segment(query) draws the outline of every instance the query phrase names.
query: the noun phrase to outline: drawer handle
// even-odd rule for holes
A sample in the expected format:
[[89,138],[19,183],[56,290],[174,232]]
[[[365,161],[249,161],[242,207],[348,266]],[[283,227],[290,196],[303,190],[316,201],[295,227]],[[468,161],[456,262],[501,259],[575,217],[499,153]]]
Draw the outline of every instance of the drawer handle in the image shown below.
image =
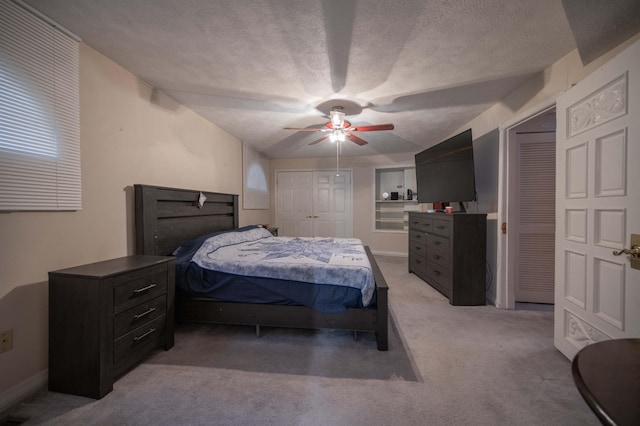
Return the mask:
[[433,255],[434,259],[438,260],[439,258],[440,260],[440,256],[438,255],[434,255],[434,257]]
[[149,308],[148,310],[142,313],[134,315],[134,319],[137,320],[138,320],[148,315],[157,310],[156,308]]
[[432,243],[436,246],[438,246],[442,243],[439,241],[435,241]]
[[145,292],[157,286],[158,285],[154,283],[142,288],[136,289],[132,292],[136,294],[137,294]]
[[434,274],[437,276],[438,276],[442,275],[440,271],[436,270],[434,270]]
[[135,338],[133,340],[137,342],[142,340],[150,335],[156,331],[155,327],[148,330],[148,331],[141,335],[137,337],[133,337]]
[[437,228],[441,230],[447,228],[445,226],[441,225],[437,226]]

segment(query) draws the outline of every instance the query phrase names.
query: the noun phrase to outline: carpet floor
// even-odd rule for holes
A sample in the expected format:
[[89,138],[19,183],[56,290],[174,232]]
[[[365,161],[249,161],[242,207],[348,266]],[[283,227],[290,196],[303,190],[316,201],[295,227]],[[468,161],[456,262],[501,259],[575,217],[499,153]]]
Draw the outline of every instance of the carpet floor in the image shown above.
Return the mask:
[[599,424],[574,386],[568,361],[553,345],[553,312],[545,309],[500,310],[490,306],[454,307],[439,293],[407,270],[407,258],[375,256],[390,288],[390,351],[378,352],[373,333],[353,333],[331,330],[313,331],[262,327],[259,338],[251,326],[177,325],[175,347],[168,351],[159,351],[115,382],[113,391],[100,400],[96,400],[41,390],[0,417],[24,424],[79,425],[593,425]]

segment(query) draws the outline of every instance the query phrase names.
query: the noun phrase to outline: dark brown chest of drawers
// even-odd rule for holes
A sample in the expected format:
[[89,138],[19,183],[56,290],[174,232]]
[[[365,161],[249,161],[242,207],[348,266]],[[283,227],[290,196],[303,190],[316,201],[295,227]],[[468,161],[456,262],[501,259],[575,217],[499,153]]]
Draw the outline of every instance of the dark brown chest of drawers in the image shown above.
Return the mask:
[[49,273],[49,390],[95,398],[101,398],[112,390],[114,380],[142,360],[156,348],[170,349],[174,343],[174,325],[175,261],[173,257],[136,255],[55,271]]
[[409,271],[414,273],[447,297],[452,305],[484,305],[486,301],[486,214],[434,214],[410,212],[409,217]]

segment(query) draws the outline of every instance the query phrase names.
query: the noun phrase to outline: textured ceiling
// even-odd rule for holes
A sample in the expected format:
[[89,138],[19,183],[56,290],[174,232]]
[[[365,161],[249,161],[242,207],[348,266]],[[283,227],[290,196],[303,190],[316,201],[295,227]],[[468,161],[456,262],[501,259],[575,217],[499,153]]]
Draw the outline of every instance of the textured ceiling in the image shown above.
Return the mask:
[[334,105],[344,105],[351,114],[346,118],[355,125],[394,123],[394,131],[357,133],[370,144],[361,147],[347,141],[342,155],[363,155],[414,152],[435,144],[527,80],[577,47],[561,0],[381,0],[377,1],[319,0],[92,0],[24,0],[32,6],[82,38],[84,42],[202,116],[272,158],[330,156],[336,153],[329,141],[309,146],[318,133],[287,131],[282,127],[319,127],[327,121],[326,112]]

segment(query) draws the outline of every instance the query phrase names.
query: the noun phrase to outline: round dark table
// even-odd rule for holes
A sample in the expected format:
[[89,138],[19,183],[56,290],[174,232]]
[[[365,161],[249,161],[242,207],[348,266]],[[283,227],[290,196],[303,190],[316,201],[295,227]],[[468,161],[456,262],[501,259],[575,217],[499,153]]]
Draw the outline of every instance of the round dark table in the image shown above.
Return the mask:
[[604,425],[640,425],[640,339],[615,339],[591,344],[580,350],[572,361],[572,373],[576,386],[587,403]]

